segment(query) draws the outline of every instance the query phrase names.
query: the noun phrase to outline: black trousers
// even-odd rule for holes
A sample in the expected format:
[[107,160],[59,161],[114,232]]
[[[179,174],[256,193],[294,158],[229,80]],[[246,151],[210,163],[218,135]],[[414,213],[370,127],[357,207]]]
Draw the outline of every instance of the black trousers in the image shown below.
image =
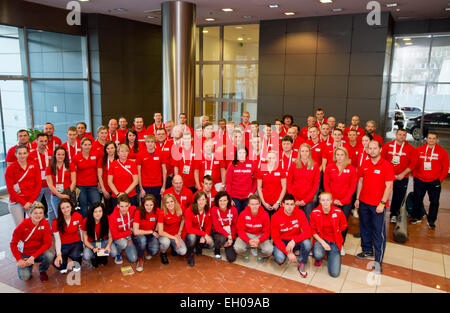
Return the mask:
[[[214,232],[213,234],[214,246],[215,249],[220,249],[227,242],[228,238],[223,235],[219,233]],[[225,252],[227,261],[232,262],[236,261],[236,253],[233,246],[234,242],[233,243],[233,244],[228,247],[225,247]]]
[[393,184],[393,189],[392,200],[390,210],[390,216],[398,216],[400,211],[400,208],[402,204],[402,202],[406,194],[409,180],[409,177],[405,177],[404,179],[400,180],[395,180]]
[[428,192],[430,203],[429,212],[427,218],[429,222],[435,222],[437,218],[438,212],[440,195],[441,191],[441,183],[439,179],[437,179],[431,182],[425,182],[417,178],[414,178],[414,206],[413,208],[412,217],[418,219],[422,218],[420,208],[423,203],[424,196]]

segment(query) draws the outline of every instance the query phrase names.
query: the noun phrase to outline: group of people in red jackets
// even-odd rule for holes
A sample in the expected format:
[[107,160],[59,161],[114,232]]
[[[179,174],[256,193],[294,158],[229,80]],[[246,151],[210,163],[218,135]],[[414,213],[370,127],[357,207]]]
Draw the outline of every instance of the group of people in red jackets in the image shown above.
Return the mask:
[[[54,134],[54,126],[49,122],[30,144],[27,130],[18,130],[18,144],[8,151],[5,178],[10,200],[10,211],[17,226],[13,234],[11,249],[18,263],[19,278],[26,280],[31,277],[33,264],[38,262],[41,281],[47,281],[47,268],[52,264],[62,273],[68,272],[70,259],[79,265],[84,261],[90,268],[106,264],[110,255],[116,264],[122,264],[123,251],[129,262],[136,263],[137,272],[143,271],[144,261],[159,253],[162,264],[169,264],[167,252],[171,246],[172,255],[187,255],[187,264],[194,267],[194,255],[201,255],[204,248],[213,248],[216,259],[222,258],[220,251],[224,247],[226,259],[232,263],[241,254],[247,263],[252,253],[260,263],[273,254],[276,263],[297,262],[300,275],[306,278],[308,257],[312,253],[317,267],[327,254],[329,274],[334,277],[339,276],[347,229],[347,223],[352,207],[355,216],[359,216],[362,252],[356,257],[376,260],[380,271],[386,243],[385,208],[390,206],[391,222],[395,223],[406,191],[410,174],[414,177],[415,200],[412,224],[422,221],[423,196],[428,192],[431,204],[427,216],[429,228],[434,230],[439,204],[440,184],[447,175],[449,166],[448,153],[437,143],[439,135],[429,132],[424,145],[416,149],[406,142],[406,130],[397,130],[396,139],[383,145],[383,139],[375,133],[377,123],[368,120],[364,129],[359,126],[359,116],[354,116],[349,127],[330,116],[327,120],[322,109],[317,109],[315,116],[308,117],[306,127],[300,128],[289,114],[275,121],[275,126],[251,121],[249,112],[243,112],[240,125],[220,119],[216,128],[205,115],[194,129],[186,124],[186,114],[181,113],[176,124],[172,121],[163,122],[161,113],[154,113],[155,123],[146,128],[142,116],[135,116],[131,129],[124,117],[109,120],[108,126],[99,126],[96,141],[82,122],[66,131],[68,140],[63,144]],[[41,201],[45,196],[48,221],[45,217],[45,208]],[[73,271],[81,270],[81,266],[74,266]],[[55,248],[51,248],[53,233]],[[392,192],[392,204],[388,203]]]

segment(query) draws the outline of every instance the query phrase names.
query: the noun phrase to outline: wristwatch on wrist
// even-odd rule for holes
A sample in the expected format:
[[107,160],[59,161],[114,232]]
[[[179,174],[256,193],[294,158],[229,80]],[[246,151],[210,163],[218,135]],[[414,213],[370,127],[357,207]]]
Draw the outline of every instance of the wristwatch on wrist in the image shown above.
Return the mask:
[[384,201],[379,202],[384,205],[387,203]]

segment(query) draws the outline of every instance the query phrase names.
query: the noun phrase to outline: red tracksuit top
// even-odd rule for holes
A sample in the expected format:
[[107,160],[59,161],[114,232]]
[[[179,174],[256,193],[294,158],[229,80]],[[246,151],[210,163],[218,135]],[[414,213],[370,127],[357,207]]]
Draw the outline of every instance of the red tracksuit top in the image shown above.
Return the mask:
[[[26,218],[17,226],[13,233],[11,242],[10,246],[12,253],[18,262],[21,258],[22,259],[21,255],[33,256],[35,259],[51,247],[51,241],[52,243],[51,235],[50,226],[47,220],[42,219],[37,226],[32,223],[31,218]],[[23,253],[19,252],[17,245],[22,240],[24,243]],[[29,239],[25,242],[25,241],[36,226],[35,230]]]
[[[17,161],[16,161],[9,166],[8,166],[5,172],[5,178],[7,190],[9,194],[9,199],[10,203],[17,202],[23,206],[28,202],[33,203],[39,195],[41,188],[41,173],[39,169],[39,165],[27,160],[27,167],[24,171]],[[18,183],[20,189],[20,193],[17,193],[14,188],[14,185]],[[23,177],[20,183],[17,182]],[[26,176],[23,175],[26,173]]]
[[116,206],[113,212],[108,218],[109,222],[109,226],[112,237],[113,240],[117,240],[122,238],[126,238],[127,236],[131,236],[132,232],[133,223],[134,217],[134,212],[136,208],[135,206],[130,206],[128,210],[128,215],[126,214],[123,216],[120,214],[118,205]]
[[[347,228],[347,221],[345,215],[339,207],[332,205],[328,214],[331,218],[331,223],[333,227],[334,236],[334,240],[340,251],[343,243],[343,238],[341,232]],[[326,218],[325,214],[321,205],[320,205],[311,212],[309,223],[311,227],[312,235],[316,234],[323,239],[323,219]]]
[[352,197],[356,189],[356,185],[358,180],[357,172],[355,168],[349,163],[340,175],[338,166],[334,163],[327,165],[326,169],[324,173],[324,188],[326,192],[330,192],[334,200],[338,200],[344,205],[351,203]]
[[304,200],[305,204],[312,201],[314,196],[317,191],[319,187],[320,179],[320,174],[319,165],[315,162],[312,169],[307,169],[307,167],[304,163],[302,168],[297,168],[297,164],[293,164],[290,169],[288,174],[287,183],[287,191],[293,195],[296,201]]
[[227,170],[226,179],[226,190],[231,198],[235,198],[242,199],[247,198],[250,193],[255,193],[256,189],[256,178],[257,164],[248,159],[244,162],[238,161],[235,167],[231,162]]
[[229,236],[228,232],[224,230],[223,226],[231,226],[231,234],[233,239],[235,239],[237,234],[237,225],[238,213],[236,208],[232,206],[232,207],[223,212],[216,206],[211,209],[211,216],[213,227],[213,231],[221,234],[227,237]]
[[285,254],[287,254],[286,250],[286,246],[282,240],[288,241],[293,240],[297,243],[310,238],[312,235],[310,226],[306,217],[305,213],[297,207],[295,207],[291,215],[287,216],[284,211],[284,207],[282,207],[275,213],[274,213],[271,219],[271,233],[272,239],[277,248],[281,250]]
[[[418,157],[418,160],[415,168],[413,172],[413,176],[421,180],[426,182],[430,182],[438,179],[442,182],[448,174],[449,166],[449,157],[447,151],[440,146],[441,145],[436,144],[434,151],[432,152],[433,149],[429,148],[427,149],[427,144],[424,145],[416,149]],[[429,161],[432,156],[431,165],[431,170],[425,170],[424,167],[425,157],[427,162],[431,162]]]
[[249,206],[247,206],[241,213],[238,218],[237,225],[237,232],[239,237],[247,243],[248,243],[250,239],[247,233],[255,235],[261,235],[259,238],[260,244],[270,238],[270,220],[269,215],[261,205],[256,216],[253,215]]
[[[185,232],[188,234],[193,234],[204,237],[210,234],[212,225],[211,216],[209,212],[203,212],[203,214],[194,215],[193,211],[191,206],[184,212],[185,220]],[[199,226],[203,225],[203,227]]]

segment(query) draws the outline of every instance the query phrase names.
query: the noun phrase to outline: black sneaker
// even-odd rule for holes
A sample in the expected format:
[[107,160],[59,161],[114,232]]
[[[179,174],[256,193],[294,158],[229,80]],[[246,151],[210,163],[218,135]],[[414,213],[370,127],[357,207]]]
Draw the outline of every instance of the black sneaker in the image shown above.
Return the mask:
[[168,258],[167,257],[167,253],[160,253],[161,261],[161,263],[165,265],[169,264]]
[[192,267],[194,266],[194,259],[193,255],[191,256],[189,256],[188,259],[187,264]]
[[362,252],[358,254],[355,256],[359,259],[364,259],[373,258],[374,256],[373,252]]
[[352,235],[356,238],[361,238],[361,233],[359,232]]
[[172,248],[171,251],[171,255],[173,256],[177,256],[178,255],[176,251],[174,251],[176,250]]
[[415,224],[420,223],[423,221],[421,219],[413,218],[410,222],[410,224]]
[[202,254],[202,247],[198,246],[196,246],[195,253],[197,256],[201,256]]
[[428,227],[432,230],[434,230],[436,226],[435,227],[435,222],[428,221],[427,226],[428,224]]

